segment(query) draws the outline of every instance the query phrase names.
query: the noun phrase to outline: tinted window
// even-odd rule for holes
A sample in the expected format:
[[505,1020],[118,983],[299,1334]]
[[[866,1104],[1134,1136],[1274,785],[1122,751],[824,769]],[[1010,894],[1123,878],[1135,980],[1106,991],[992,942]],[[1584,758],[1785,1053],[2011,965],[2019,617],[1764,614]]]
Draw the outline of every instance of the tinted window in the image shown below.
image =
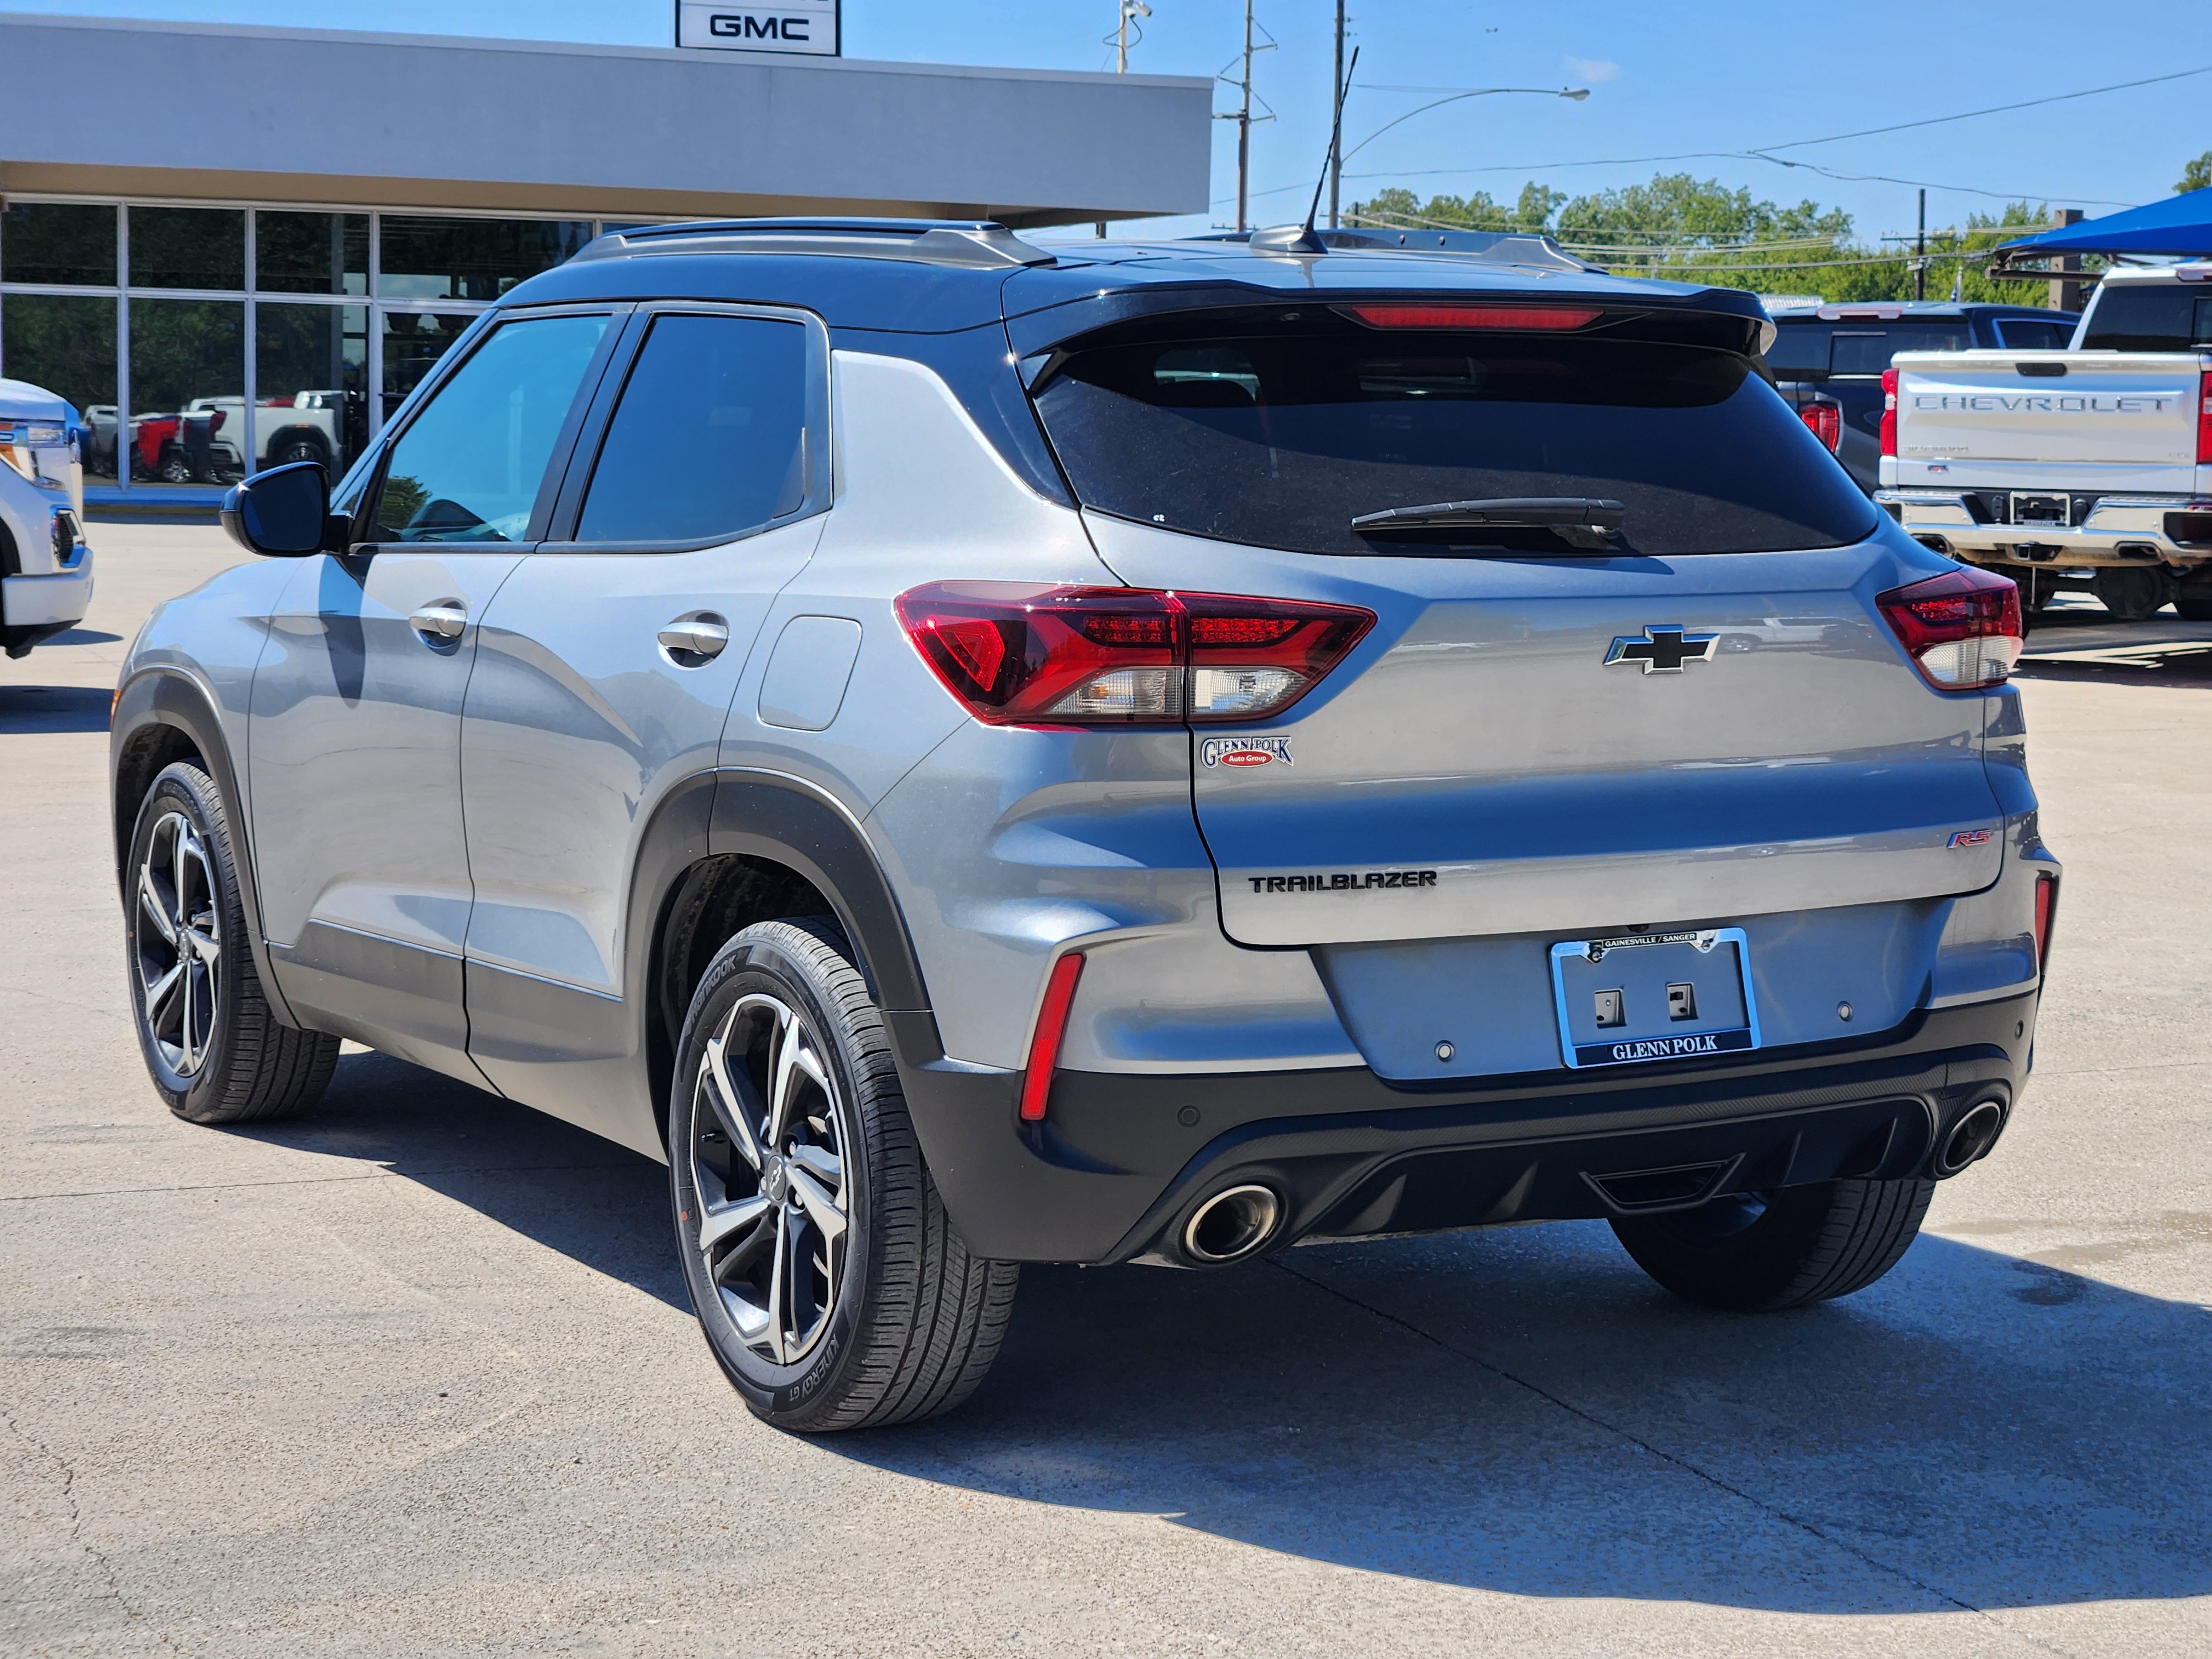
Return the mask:
[[32,283],[112,286],[118,282],[117,210],[114,207],[13,202],[0,220],[0,281]]
[[2055,321],[2024,319],[2004,319],[1998,325],[2002,343],[2008,348],[2032,349],[2058,349],[2066,348],[2073,331],[2071,325]]
[[[1706,348],[1662,343],[1480,332],[1381,334],[1348,325],[1341,331],[1316,329],[1105,346],[1073,353],[1037,392],[1038,412],[1083,504],[1127,518],[1210,538],[1318,553],[1406,552],[1407,545],[1355,533],[1351,519],[1382,509],[1479,498],[1566,496],[1616,498],[1627,507],[1621,550],[1666,555],[1835,545],[1873,532],[1870,503],[1746,358]],[[1546,531],[1454,531],[1443,544],[1557,554],[1562,543]]]
[[1765,355],[1770,371],[1780,380],[1800,376],[1824,376],[1828,370],[1829,343],[1834,327],[1830,323],[1778,323],[1776,342]]
[[1969,349],[1972,344],[1970,326],[1965,319],[1938,323],[1905,323],[1871,327],[1847,325],[1837,331],[1831,348],[1830,369],[1836,375],[1880,375],[1887,370],[1896,353],[1906,351],[1947,351]]
[[313,294],[365,295],[368,292],[369,218],[368,215],[262,210],[256,213],[256,287],[262,291]]
[[131,283],[138,288],[236,289],[245,287],[244,217],[243,210],[135,207],[129,210],[129,270]]
[[806,332],[799,324],[761,318],[672,315],[657,318],[626,384],[594,470],[575,536],[581,542],[704,540],[760,526],[801,505],[805,493]]
[[2202,343],[2212,343],[2212,295],[2190,287],[2113,284],[2103,289],[2096,298],[2082,343],[2083,349],[2153,351],[2183,351]]
[[379,292],[381,298],[495,300],[531,276],[560,264],[590,241],[593,229],[589,221],[573,222],[404,216],[386,213],[381,220]]
[[604,316],[567,316],[509,322],[489,337],[408,426],[393,448],[375,517],[374,540],[408,542],[511,541],[523,538],[559,430],[575,399],[608,321]]

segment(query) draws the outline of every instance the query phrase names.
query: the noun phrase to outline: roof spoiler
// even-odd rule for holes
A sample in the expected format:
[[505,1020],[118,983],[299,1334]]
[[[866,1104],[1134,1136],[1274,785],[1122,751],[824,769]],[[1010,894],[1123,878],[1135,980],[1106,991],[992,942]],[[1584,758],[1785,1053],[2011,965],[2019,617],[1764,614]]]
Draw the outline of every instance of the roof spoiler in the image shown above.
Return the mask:
[[896,259],[961,268],[1006,270],[1055,264],[1054,255],[1023,240],[997,222],[824,218],[734,220],[639,226],[601,234],[574,257],[577,261],[646,254],[806,254]]

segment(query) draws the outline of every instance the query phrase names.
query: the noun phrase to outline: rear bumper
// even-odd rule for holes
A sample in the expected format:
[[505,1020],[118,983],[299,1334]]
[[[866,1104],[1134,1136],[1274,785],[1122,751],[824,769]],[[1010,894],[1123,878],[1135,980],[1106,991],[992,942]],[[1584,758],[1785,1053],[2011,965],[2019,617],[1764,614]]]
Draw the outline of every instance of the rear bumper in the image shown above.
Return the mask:
[[[1063,1072],[1055,1079],[1044,1124],[1024,1127],[1016,1115],[1019,1073],[966,1066],[937,1054],[927,1015],[890,1014],[911,1115],[952,1221],[975,1252],[991,1259],[1107,1263],[1171,1254],[1188,1214],[1217,1192],[1250,1182],[1274,1188],[1286,1216],[1271,1243],[1656,1212],[1729,1193],[1852,1176],[1893,1178],[1930,1173],[1931,1152],[1971,1106],[1994,1099],[2008,1112],[2027,1073],[2038,997],[2035,994],[1917,1013],[1887,1034],[1752,1056],[1729,1066],[1680,1061],[1607,1074],[1547,1073],[1461,1085],[1394,1085],[1363,1067],[1294,1073],[1157,1076]],[[1676,1180],[1607,1186],[1609,1177],[1659,1170],[1694,1172]]]
[[1911,535],[1982,564],[2085,566],[2140,564],[2155,560],[2181,566],[2212,562],[2212,544],[2178,541],[2170,532],[2169,519],[2212,511],[2212,505],[2191,497],[2130,497],[2115,495],[2101,496],[2079,525],[1989,523],[1978,518],[1966,492],[1900,488],[1877,489],[1874,498]]

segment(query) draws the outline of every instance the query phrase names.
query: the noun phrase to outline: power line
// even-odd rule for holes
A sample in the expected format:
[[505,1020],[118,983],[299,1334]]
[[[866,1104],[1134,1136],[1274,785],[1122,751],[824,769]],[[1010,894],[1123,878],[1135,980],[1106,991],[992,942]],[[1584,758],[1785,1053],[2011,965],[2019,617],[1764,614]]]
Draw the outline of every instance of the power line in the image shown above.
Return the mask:
[[2118,83],[2051,95],[1936,118],[1929,118],[1824,137],[1801,140],[1758,148],[1749,153],[1760,154],[1769,151],[1813,146],[1956,122],[1992,114],[2003,113],[2123,90],[2175,81],[2212,73],[2212,64],[2188,70]]

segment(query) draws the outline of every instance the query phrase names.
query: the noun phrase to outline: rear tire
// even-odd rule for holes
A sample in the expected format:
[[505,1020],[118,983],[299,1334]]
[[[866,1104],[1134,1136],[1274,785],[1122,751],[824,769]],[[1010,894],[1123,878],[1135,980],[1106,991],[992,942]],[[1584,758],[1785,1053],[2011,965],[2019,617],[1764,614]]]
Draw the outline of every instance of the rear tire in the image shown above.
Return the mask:
[[1914,1240],[1935,1188],[1932,1180],[1842,1180],[1718,1199],[1696,1210],[1645,1218],[1616,1218],[1610,1224],[1630,1256],[1661,1285],[1689,1301],[1730,1311],[1775,1311],[1853,1293],[1875,1282],[1893,1267]]
[[131,843],[125,924],[127,969],[137,1036],[155,1088],[175,1115],[196,1124],[230,1124],[272,1121],[305,1111],[321,1096],[335,1068],[340,1039],[282,1024],[270,1008],[254,968],[224,801],[210,775],[195,764],[178,762],[157,775],[142,803]]
[[2198,622],[2212,621],[2212,581],[2178,584],[2173,601],[2177,613],[2182,619]]
[[699,981],[680,1037],[669,1121],[672,1200],[679,1259],[703,1334],[724,1372],[757,1416],[787,1431],[820,1432],[912,1422],[951,1410],[974,1391],[994,1361],[1011,1314],[1019,1267],[974,1257],[951,1225],[920,1152],[878,1011],[834,921],[811,919],[756,924],[726,943]]
[[2176,596],[2177,583],[2162,566],[2100,566],[2093,570],[2092,590],[2106,610],[2120,620],[2136,621],[2148,619]]

